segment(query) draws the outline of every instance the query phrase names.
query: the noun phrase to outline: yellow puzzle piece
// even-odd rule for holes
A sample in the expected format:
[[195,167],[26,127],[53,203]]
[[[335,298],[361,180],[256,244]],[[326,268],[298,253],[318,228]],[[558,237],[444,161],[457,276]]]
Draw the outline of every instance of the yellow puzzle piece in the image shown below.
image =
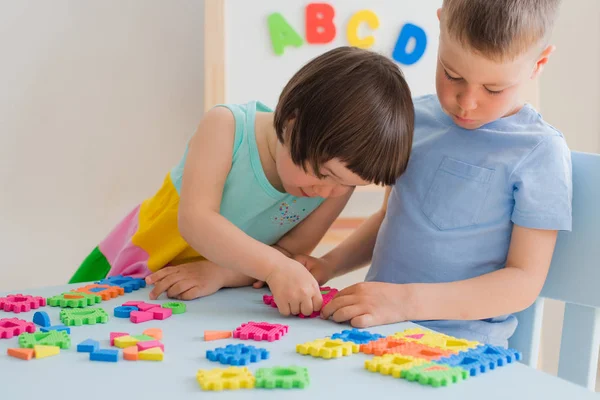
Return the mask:
[[345,342],[340,339],[316,339],[318,340],[297,345],[295,350],[299,353],[305,355],[310,355],[314,357],[319,357],[327,359],[338,358],[344,356],[348,356],[359,351],[360,346],[352,342]]
[[35,344],[34,349],[35,358],[38,359],[47,357],[57,355],[60,353],[60,347],[56,346],[36,345]]
[[156,348],[152,348],[142,351],[138,352],[138,359],[140,360],[155,361],[162,361],[164,357],[164,354],[160,347],[154,347]]
[[396,378],[400,378],[401,374],[401,371],[410,369],[416,366],[422,365],[429,362],[428,360],[397,354],[386,354],[386,355],[375,357],[371,360],[365,361],[365,368],[372,372],[378,372],[384,375],[391,375]]
[[114,346],[121,348],[132,347],[130,346],[135,346],[138,341],[139,343],[139,340],[131,336],[121,336],[114,339]]
[[254,388],[255,383],[255,379],[251,372],[245,367],[230,367],[225,369],[217,368],[210,370],[199,370],[197,374],[197,380],[200,386],[204,390],[209,390],[218,391],[226,389],[232,390],[236,390],[241,388],[245,388],[249,389]]
[[429,346],[451,351],[456,353],[469,350],[477,347],[481,345],[479,342],[473,341],[469,341],[465,339],[460,339],[439,333],[418,328],[408,329],[404,331],[396,333],[392,336],[395,338],[401,338],[408,341],[414,341]]

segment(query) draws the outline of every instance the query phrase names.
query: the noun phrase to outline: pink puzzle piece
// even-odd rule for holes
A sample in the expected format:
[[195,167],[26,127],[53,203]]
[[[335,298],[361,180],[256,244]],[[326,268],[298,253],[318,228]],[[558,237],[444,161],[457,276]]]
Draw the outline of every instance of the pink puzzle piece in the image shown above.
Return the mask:
[[[338,292],[338,290],[333,288],[327,287],[321,287],[320,289],[322,294],[323,302],[322,307],[328,304],[335,296]],[[274,308],[277,308],[277,306],[272,295],[263,295],[263,302],[268,305]],[[317,311],[308,316],[301,314],[296,315],[301,318],[314,318],[320,316],[320,311]]]
[[134,323],[139,323],[149,321],[154,319],[154,317],[153,313],[146,311],[132,311],[130,314],[130,321]]
[[153,314],[153,318],[157,320],[163,320],[169,318],[172,314],[172,310],[171,308],[167,308],[157,307],[158,308],[153,308],[148,311],[149,312]]
[[158,347],[164,352],[164,344],[157,340],[153,340],[155,341],[138,342],[137,345],[138,351],[142,351]]
[[160,304],[154,304],[142,302],[134,306],[136,306],[141,311],[148,311],[152,309],[157,307],[161,307]]
[[407,338],[411,338],[416,339],[418,340],[423,338],[424,334],[420,333],[422,334],[416,334],[404,336]]
[[126,307],[130,306],[136,306],[136,307],[140,304],[146,304],[142,301],[129,301],[121,305]]
[[9,319],[0,319],[0,339],[4,338],[8,339],[26,332],[29,333],[34,333],[36,330],[35,324],[27,321],[16,318]]
[[233,332],[233,337],[243,340],[251,340],[260,341],[265,340],[270,342],[281,339],[288,331],[289,329],[288,325],[277,324],[273,324],[265,322],[248,322],[235,329]]
[[32,309],[36,309],[46,305],[46,299],[42,297],[19,294],[9,295],[6,297],[0,298],[0,308],[4,311],[17,313],[30,311]]
[[124,336],[128,336],[129,335],[128,333],[118,332],[110,332],[110,342],[111,346],[114,346],[114,340],[118,337]]

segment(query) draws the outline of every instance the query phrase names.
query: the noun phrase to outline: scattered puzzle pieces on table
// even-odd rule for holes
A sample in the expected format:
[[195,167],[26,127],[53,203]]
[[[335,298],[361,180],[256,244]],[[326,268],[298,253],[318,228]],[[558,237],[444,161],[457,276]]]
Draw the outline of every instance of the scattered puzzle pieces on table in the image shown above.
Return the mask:
[[50,327],[51,325],[51,321],[49,315],[44,311],[38,311],[36,312],[35,312],[32,320],[34,324],[35,324],[41,327]]
[[386,354],[386,355],[375,357],[371,360],[365,361],[365,369],[366,369],[372,372],[378,372],[384,375],[390,375],[396,378],[401,378],[401,371],[410,369],[416,366],[422,365],[429,362],[427,360],[399,354]]
[[412,329],[408,329],[394,334],[393,337],[420,343],[429,346],[452,351],[454,354],[462,351],[467,351],[470,349],[475,348],[481,345],[480,343],[457,338],[443,334],[419,328]]
[[406,347],[410,343],[415,343],[413,342],[409,342],[405,340],[392,337],[385,337],[369,343],[360,346],[360,351],[366,354],[373,354],[379,356],[386,354],[391,354],[402,353],[402,348]]
[[139,311],[139,309],[135,306],[118,306],[114,308],[114,316],[118,318],[130,318],[130,316],[131,312],[135,311]]
[[164,308],[168,308],[172,310],[172,314],[181,314],[186,312],[186,304],[182,302],[169,302],[162,304],[163,309]]
[[109,318],[109,317],[105,310],[101,308],[87,308],[83,309],[65,309],[61,310],[59,316],[64,325],[71,326],[92,325],[98,323],[107,323]]
[[481,373],[484,373],[517,361],[521,360],[521,353],[513,349],[506,349],[499,347],[487,345],[483,345],[475,349],[457,354],[438,360],[436,363],[448,365],[452,367],[459,367],[468,371],[470,376],[476,376]]
[[461,368],[442,365],[432,363],[428,363],[405,370],[401,371],[401,378],[424,385],[429,385],[434,387],[449,386],[450,384],[457,383],[468,378],[469,375],[467,371]]
[[91,284],[80,288],[75,289],[75,292],[88,293],[86,294],[98,295],[105,301],[124,295],[124,291],[123,287],[104,284]]
[[333,339],[340,339],[344,341],[350,341],[357,344],[366,344],[377,340],[386,337],[383,335],[379,334],[357,329],[353,329],[349,330],[344,330],[340,333],[335,333],[330,337]]
[[18,340],[19,346],[22,348],[32,348],[37,345],[52,346],[60,347],[62,349],[69,349],[71,345],[70,335],[63,331],[51,331],[49,332],[23,333],[19,335]]
[[99,346],[100,346],[98,341],[91,339],[87,339],[77,345],[77,352],[84,352],[91,353],[96,351],[99,350]]
[[129,293],[138,289],[146,287],[146,283],[144,279],[135,278],[129,277],[125,277],[121,275],[114,276],[95,282],[97,284],[102,284],[114,286],[118,286],[124,289],[125,293]]
[[31,360],[34,356],[35,352],[33,348],[8,348],[7,351],[7,355],[16,358],[24,360]]
[[[327,287],[320,287],[321,292],[323,301],[321,306],[323,307],[329,303],[335,296],[338,292],[338,290],[333,288]],[[272,295],[263,295],[263,302],[267,305],[269,305],[274,308],[277,308],[277,305]],[[307,316],[302,314],[296,315],[301,318],[314,318],[320,316],[320,311],[316,311]]]
[[161,329],[157,328],[151,328],[144,330],[142,334],[152,337],[157,340],[162,340],[163,334]]
[[270,342],[281,339],[284,335],[288,333],[289,329],[288,325],[277,324],[273,324],[265,322],[251,322],[253,321],[241,325],[232,332],[234,338],[238,338],[242,340],[252,340],[258,341],[265,340]]
[[34,349],[34,354],[36,359],[40,359],[60,354],[60,347],[58,346],[44,345],[36,345],[32,348]]
[[52,307],[71,308],[82,308],[90,306],[101,302],[102,298],[97,295],[78,292],[69,292],[51,297],[47,299],[47,304]]
[[204,340],[207,341],[211,341],[229,338],[233,337],[232,336],[232,332],[230,331],[204,331]]
[[217,368],[210,370],[199,370],[196,377],[199,384],[202,390],[211,390],[215,391],[226,390],[235,390],[244,388],[249,389],[254,388],[255,381],[254,377],[247,367],[230,367],[225,369]]
[[0,339],[8,339],[19,335],[23,333],[32,333],[36,331],[36,326],[32,323],[21,319],[15,318],[7,318],[3,319],[0,319]]
[[253,346],[248,346],[241,344],[237,344],[206,351],[206,358],[212,361],[235,366],[242,366],[257,362],[261,360],[265,360],[269,358],[269,351],[263,348],[257,348]]
[[71,333],[70,328],[64,325],[55,325],[57,326],[44,327],[40,328],[41,333],[42,332],[57,331],[64,331],[69,334]]
[[153,361],[162,361],[164,357],[164,353],[162,349],[158,347],[153,348],[141,351],[140,352],[138,348],[138,359],[140,360]]
[[27,312],[32,309],[36,309],[46,305],[46,299],[42,297],[36,296],[27,295],[19,294],[12,294],[5,297],[0,297],[0,309],[6,312],[12,312],[16,313]]
[[119,361],[118,360],[118,350],[110,349],[101,349],[90,353],[90,361],[115,362]]
[[259,368],[256,372],[255,377],[255,387],[268,389],[279,388],[287,389],[296,388],[302,389],[308,387],[310,382],[309,376],[307,368],[294,366],[288,367]]
[[359,351],[360,346],[352,342],[345,342],[339,339],[318,339],[313,341],[302,344],[298,344],[296,347],[296,351],[300,354],[328,359],[337,358],[344,356],[349,356]]

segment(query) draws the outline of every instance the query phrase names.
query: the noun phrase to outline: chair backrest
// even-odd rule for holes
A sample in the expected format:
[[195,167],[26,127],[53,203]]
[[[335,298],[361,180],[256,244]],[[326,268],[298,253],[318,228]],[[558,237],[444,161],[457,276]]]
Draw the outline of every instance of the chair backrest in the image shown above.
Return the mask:
[[573,178],[573,223],[571,232],[560,232],[558,238],[549,273],[539,299],[529,308],[517,314],[519,325],[515,334],[509,342],[510,346],[522,351],[524,356],[523,361],[533,367],[537,364],[544,297],[566,302],[560,352],[558,376],[594,390],[596,378],[600,338],[600,155],[576,152],[572,152]]

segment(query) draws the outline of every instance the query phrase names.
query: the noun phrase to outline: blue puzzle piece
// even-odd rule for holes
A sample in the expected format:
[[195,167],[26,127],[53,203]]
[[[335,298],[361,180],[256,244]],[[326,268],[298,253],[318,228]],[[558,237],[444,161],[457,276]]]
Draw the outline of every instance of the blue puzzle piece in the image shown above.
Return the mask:
[[44,327],[40,328],[41,332],[59,331],[64,331],[68,334],[72,333],[71,332],[70,329],[71,328],[64,325],[58,325],[54,326]]
[[77,352],[86,352],[91,353],[95,352],[99,350],[99,342],[95,340],[91,339],[88,339],[78,344],[77,348]]
[[90,360],[92,361],[115,362],[119,361],[118,360],[118,350],[108,349],[101,349],[90,353]]
[[49,315],[44,311],[36,311],[33,317],[33,323],[37,325],[45,328],[46,327],[50,327],[51,323]]
[[235,345],[228,345],[224,348],[217,348],[214,350],[209,350],[206,352],[206,356],[209,360],[235,366],[241,366],[267,359],[269,358],[269,351],[263,348],[257,348],[253,346],[248,346],[241,344]]
[[114,310],[114,316],[118,318],[130,318],[130,313],[133,311],[138,311],[139,309],[138,307],[132,306],[116,306]]
[[507,349],[500,347],[487,345],[483,345],[474,349],[435,361],[438,363],[449,365],[453,367],[459,367],[469,372],[469,376],[475,376],[481,373],[484,373],[494,369],[520,360],[522,356],[521,353],[513,349]]
[[93,288],[88,291],[92,292],[97,293],[107,290],[106,288],[101,288],[95,287],[97,288]]
[[121,275],[114,276],[95,282],[97,284],[104,284],[114,286],[121,286],[127,294],[135,290],[146,287],[146,283],[144,279],[141,279],[129,277],[125,277]]
[[331,336],[332,339],[340,339],[346,342],[352,342],[358,344],[366,344],[372,341],[385,337],[384,335],[376,334],[367,331],[355,329],[345,330],[340,333],[336,333]]

